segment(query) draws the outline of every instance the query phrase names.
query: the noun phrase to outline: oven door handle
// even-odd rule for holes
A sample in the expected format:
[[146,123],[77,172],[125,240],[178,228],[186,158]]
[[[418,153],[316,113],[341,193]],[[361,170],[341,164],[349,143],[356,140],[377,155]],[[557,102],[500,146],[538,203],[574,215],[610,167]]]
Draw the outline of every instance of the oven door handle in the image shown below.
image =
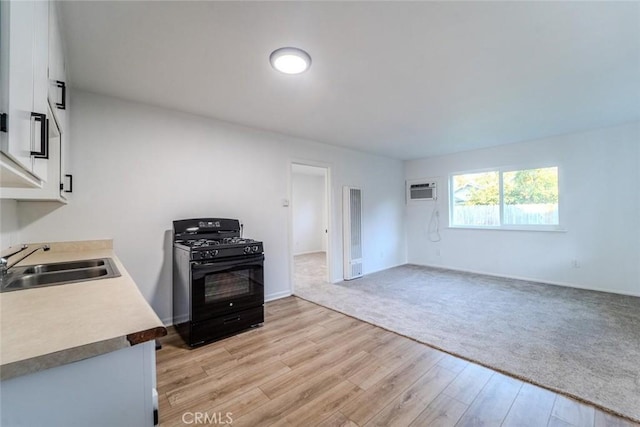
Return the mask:
[[192,268],[193,271],[200,271],[204,270],[211,271],[218,271],[226,269],[230,267],[249,265],[264,261],[264,255],[259,256],[247,259],[242,259],[231,261],[219,262],[193,263]]

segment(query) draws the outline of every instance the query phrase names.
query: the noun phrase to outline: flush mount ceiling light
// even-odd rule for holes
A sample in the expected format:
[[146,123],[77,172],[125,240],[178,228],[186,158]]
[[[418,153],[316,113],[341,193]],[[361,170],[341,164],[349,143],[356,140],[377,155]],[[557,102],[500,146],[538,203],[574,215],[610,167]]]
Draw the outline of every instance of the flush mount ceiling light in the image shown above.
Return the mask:
[[270,56],[270,62],[274,69],[287,74],[299,74],[307,70],[311,64],[311,58],[308,53],[300,49],[292,47],[285,47],[273,51]]

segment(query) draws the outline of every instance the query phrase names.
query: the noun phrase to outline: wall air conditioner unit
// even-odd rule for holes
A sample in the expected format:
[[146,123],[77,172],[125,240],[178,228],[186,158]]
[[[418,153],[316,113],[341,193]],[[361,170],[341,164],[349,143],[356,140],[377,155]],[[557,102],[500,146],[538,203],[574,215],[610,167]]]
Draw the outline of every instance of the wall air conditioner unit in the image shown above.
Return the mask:
[[406,187],[407,191],[407,204],[419,201],[432,201],[437,200],[437,183],[431,180],[423,179],[424,180],[407,181]]
[[351,280],[362,276],[362,194],[360,189],[346,186],[343,189],[343,246],[344,266],[343,270],[344,280]]

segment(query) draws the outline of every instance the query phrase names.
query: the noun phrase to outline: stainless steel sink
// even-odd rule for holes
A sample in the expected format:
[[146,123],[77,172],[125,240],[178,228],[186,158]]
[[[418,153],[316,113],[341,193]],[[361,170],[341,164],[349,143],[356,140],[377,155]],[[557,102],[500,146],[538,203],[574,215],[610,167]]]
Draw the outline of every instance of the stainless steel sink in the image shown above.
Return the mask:
[[64,262],[59,263],[43,264],[36,265],[28,267],[24,269],[23,274],[29,274],[51,272],[66,270],[81,269],[92,267],[97,267],[105,265],[105,259],[93,259],[92,260],[88,260]]
[[103,258],[87,260],[75,261],[60,263],[42,264],[30,266],[16,267],[1,279],[0,292],[5,292],[59,285],[78,282],[118,277],[120,274],[111,258]]

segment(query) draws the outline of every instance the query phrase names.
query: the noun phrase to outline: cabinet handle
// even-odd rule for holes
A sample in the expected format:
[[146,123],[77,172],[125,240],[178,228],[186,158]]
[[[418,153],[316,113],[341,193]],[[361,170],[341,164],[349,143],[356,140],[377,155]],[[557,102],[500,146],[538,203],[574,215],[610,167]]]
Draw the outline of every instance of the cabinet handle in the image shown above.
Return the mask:
[[66,110],[66,86],[65,82],[60,81],[56,80],[56,85],[57,87],[62,89],[61,94],[61,102],[55,104],[58,109]]
[[[65,193],[72,193],[73,187],[73,178],[71,174],[65,174],[65,178],[69,178],[69,190],[64,190]],[[61,191],[64,187],[64,184],[61,184]]]
[[32,112],[31,115],[34,123],[39,121],[40,125],[40,151],[30,151],[31,156],[36,158],[47,159],[49,158],[49,144],[48,131],[49,121],[46,116],[46,114]]

